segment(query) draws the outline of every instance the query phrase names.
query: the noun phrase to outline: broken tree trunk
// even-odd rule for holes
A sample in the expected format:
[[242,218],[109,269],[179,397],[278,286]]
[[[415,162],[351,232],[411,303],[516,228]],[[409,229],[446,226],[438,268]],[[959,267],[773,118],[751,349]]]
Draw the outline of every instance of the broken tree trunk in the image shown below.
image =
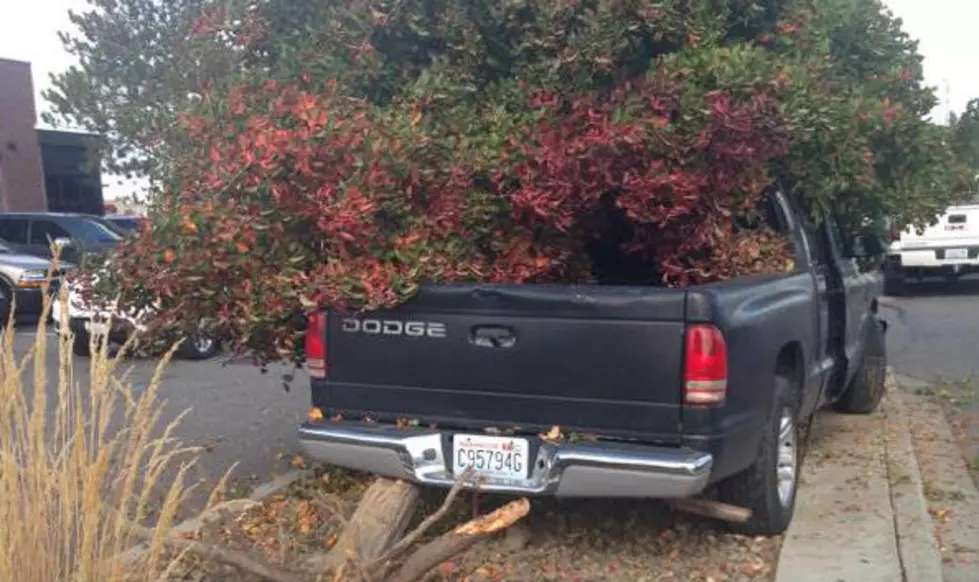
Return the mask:
[[407,558],[400,568],[390,580],[392,582],[414,582],[421,579],[428,572],[443,562],[464,551],[472,546],[509,527],[527,515],[530,509],[530,502],[525,498],[511,502],[488,514],[468,522],[424,545]]
[[360,564],[368,564],[380,557],[402,537],[417,509],[419,498],[419,486],[407,482],[378,477],[366,491],[336,544],[329,553],[307,566],[319,572],[336,571],[352,560]]

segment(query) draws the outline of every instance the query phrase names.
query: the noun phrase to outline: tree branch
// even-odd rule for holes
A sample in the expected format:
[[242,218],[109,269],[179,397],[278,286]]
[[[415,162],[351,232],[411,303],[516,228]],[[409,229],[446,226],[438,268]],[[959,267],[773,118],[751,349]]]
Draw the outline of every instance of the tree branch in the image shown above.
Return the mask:
[[477,543],[486,539],[495,533],[509,527],[527,515],[530,509],[530,502],[525,498],[511,502],[486,515],[470,521],[441,536],[418,549],[407,559],[395,575],[391,578],[391,582],[414,582],[420,579],[428,572],[446,560],[464,551]]

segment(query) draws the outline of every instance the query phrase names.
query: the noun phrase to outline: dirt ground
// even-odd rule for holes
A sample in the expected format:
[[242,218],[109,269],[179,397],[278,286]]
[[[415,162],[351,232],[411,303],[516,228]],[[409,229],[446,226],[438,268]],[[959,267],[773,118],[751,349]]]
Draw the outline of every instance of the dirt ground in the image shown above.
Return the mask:
[[940,405],[946,416],[963,455],[967,467],[977,487],[979,487],[979,380],[968,377],[952,381],[942,381],[928,387],[919,389],[917,394],[929,401]]
[[[753,538],[727,533],[720,524],[674,512],[661,503],[649,501],[563,501],[534,499],[531,513],[520,525],[440,566],[428,579],[439,581],[494,582],[504,580],[575,581],[641,581],[764,582],[773,580],[781,538]],[[294,567],[312,552],[321,551],[335,543],[343,522],[337,511],[350,515],[370,478],[345,471],[321,469],[292,485],[284,495],[270,497],[242,515],[229,517],[205,528],[200,538],[239,548],[258,548],[274,563]],[[433,537],[471,518],[474,512],[486,513],[509,499],[497,496],[476,498],[465,492],[459,496],[447,518],[429,534]],[[214,582],[251,581],[235,570],[204,565],[189,557],[170,579]],[[440,505],[444,491],[426,490],[423,499],[426,514]],[[313,500],[324,492],[336,502],[327,506]]]

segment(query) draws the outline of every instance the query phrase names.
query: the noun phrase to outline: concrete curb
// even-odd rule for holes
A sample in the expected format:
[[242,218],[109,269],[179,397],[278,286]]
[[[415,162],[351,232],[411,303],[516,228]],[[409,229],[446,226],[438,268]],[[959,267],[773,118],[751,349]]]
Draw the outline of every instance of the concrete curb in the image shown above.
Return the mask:
[[[183,521],[171,528],[172,532],[179,534],[194,532],[219,519],[225,514],[232,513],[241,513],[259,504],[262,500],[283,490],[310,472],[307,470],[293,470],[257,486],[247,498],[235,499],[222,502],[202,512],[196,516]],[[141,557],[148,551],[149,547],[146,543],[141,543],[122,553],[121,560],[123,564],[128,565]]]
[[893,375],[888,373],[888,392],[885,411],[887,432],[886,449],[891,502],[894,513],[898,549],[905,582],[936,582],[942,580],[942,560],[924,495],[923,481],[912,443],[904,399]]

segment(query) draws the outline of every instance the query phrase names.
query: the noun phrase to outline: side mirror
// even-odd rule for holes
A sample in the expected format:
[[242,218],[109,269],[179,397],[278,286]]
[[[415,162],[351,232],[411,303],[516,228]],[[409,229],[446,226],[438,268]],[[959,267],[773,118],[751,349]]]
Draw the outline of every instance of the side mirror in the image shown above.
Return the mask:
[[865,233],[854,237],[851,248],[853,257],[860,259],[870,258],[883,256],[886,252],[884,245],[880,238],[874,234]]

